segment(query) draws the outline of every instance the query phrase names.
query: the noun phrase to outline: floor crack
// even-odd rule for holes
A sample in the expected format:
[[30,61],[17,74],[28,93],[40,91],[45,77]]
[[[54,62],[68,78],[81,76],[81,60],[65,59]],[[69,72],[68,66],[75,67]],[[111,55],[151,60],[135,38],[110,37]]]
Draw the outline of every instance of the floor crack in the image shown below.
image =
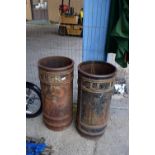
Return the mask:
[[95,141],[95,145],[93,151],[93,155],[96,155],[97,147],[97,141]]

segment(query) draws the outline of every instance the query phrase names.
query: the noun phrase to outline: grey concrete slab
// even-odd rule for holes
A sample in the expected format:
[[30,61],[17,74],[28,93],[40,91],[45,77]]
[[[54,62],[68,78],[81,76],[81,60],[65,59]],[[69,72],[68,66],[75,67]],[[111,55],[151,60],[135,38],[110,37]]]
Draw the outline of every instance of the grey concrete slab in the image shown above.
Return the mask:
[[29,119],[27,119],[26,129],[27,135],[27,136],[38,137],[43,137],[46,139],[46,143],[53,146],[53,147],[55,151],[53,155],[128,155],[129,151],[128,142],[129,139],[128,134],[129,134],[128,127],[128,98],[125,98],[121,96],[115,95],[112,99],[111,105],[111,109],[109,122],[104,134],[104,135],[97,140],[92,140],[82,137],[77,131],[75,127],[75,118],[71,125],[71,126],[66,129],[65,130],[56,132],[48,129],[44,124],[42,120],[42,115],[39,116],[35,118]]
[[111,118],[110,120],[107,128],[103,138],[99,139],[96,143],[95,153],[93,154],[98,155],[103,155],[101,154],[108,155],[128,155],[129,153],[129,148],[128,137],[129,133],[128,128],[128,110],[116,109],[111,109]]

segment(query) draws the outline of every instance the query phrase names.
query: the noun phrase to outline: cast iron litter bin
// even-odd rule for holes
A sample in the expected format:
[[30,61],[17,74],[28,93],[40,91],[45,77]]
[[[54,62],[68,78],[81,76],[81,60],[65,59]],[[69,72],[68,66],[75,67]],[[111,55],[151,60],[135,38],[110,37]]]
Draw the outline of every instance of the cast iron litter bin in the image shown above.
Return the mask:
[[87,136],[94,137],[99,136],[103,134],[106,126],[107,126],[107,124],[109,113],[111,98],[113,91],[113,85],[116,72],[116,68],[112,65],[111,64],[100,61],[87,61],[80,64],[79,63],[78,70],[78,93],[77,114],[77,121],[76,123],[78,131],[82,134]]
[[70,58],[58,56],[54,56],[50,57],[47,57],[40,60],[39,60],[38,64],[39,70],[39,75],[41,87],[41,91],[43,106],[43,120],[46,126],[50,129],[55,130],[57,131],[62,130],[70,125],[72,121],[72,110],[73,90],[73,68],[74,62]]

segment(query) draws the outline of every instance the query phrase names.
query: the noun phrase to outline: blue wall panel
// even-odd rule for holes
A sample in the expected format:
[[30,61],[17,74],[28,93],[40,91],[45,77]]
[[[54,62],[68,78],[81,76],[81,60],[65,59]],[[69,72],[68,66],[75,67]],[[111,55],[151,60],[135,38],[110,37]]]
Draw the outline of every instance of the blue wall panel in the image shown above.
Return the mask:
[[110,5],[110,0],[84,0],[84,11],[83,30],[83,61],[90,60],[99,60],[106,61],[106,54],[105,50],[106,36],[108,22]]

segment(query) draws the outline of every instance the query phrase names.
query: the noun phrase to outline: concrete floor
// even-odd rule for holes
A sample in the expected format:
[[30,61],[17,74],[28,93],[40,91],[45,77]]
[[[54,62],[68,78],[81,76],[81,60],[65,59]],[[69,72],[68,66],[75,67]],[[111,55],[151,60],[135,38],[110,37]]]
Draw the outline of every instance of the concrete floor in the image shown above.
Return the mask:
[[48,129],[43,123],[42,120],[42,115],[32,119],[27,119],[27,126],[26,124],[27,130],[27,136],[30,136],[38,138],[43,137],[46,139],[46,143],[53,146],[54,151],[53,155],[128,155],[129,153],[129,146],[128,138],[129,134],[128,125],[128,98],[125,98],[121,96],[115,95],[112,99],[111,106],[111,110],[109,122],[105,132],[103,136],[97,140],[90,140],[81,136],[76,130],[74,120],[70,127],[63,131],[56,132]]
[[[45,137],[46,143],[53,146],[54,151],[53,155],[128,155],[129,153],[128,139],[129,133],[128,128],[129,120],[128,113],[129,115],[128,96],[124,97],[120,95],[115,95],[112,97],[111,108],[111,113],[109,121],[108,126],[104,135],[100,139],[96,140],[91,140],[81,137],[78,133],[75,127],[74,120],[70,127],[63,131],[59,132],[55,132],[50,130],[46,128],[42,121],[42,115],[32,119],[27,119],[27,136],[37,137],[35,138]],[[27,75],[27,81],[29,81],[39,85],[37,62],[40,58],[47,56],[58,55],[62,55],[67,56],[75,60],[74,83],[74,95],[73,97],[75,104],[77,99],[77,66],[82,60],[82,38],[76,37],[64,37],[57,35],[57,25],[51,25],[43,23],[41,24],[27,23],[27,69],[26,67]],[[124,78],[128,80],[128,69],[123,70],[119,68],[119,73],[116,77]],[[109,57],[109,61],[115,64],[112,57]]]

